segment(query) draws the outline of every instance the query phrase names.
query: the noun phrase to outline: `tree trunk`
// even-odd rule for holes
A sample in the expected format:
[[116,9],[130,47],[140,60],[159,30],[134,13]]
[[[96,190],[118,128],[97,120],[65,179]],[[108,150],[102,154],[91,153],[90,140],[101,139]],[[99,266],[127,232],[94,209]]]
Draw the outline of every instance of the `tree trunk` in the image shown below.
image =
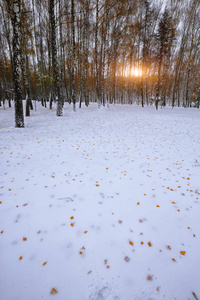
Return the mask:
[[13,29],[13,80],[14,84],[15,104],[15,127],[18,128],[23,128],[24,126],[23,106],[22,99],[21,82],[20,61],[20,37],[21,33],[20,30],[21,4],[20,6],[21,1],[19,0],[14,0],[13,3],[13,15],[12,19]]

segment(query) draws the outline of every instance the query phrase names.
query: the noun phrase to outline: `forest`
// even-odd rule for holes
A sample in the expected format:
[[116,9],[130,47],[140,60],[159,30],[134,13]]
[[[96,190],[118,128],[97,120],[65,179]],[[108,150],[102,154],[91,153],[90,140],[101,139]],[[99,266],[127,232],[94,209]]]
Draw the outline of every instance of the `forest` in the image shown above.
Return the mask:
[[200,95],[200,0],[151,1],[147,0],[24,0],[0,0],[0,106],[5,107],[5,101],[10,107],[13,99],[15,104],[15,127],[24,127],[23,100],[26,100],[25,115],[30,117],[30,111],[33,107],[33,101],[40,101],[43,106],[51,108],[55,104],[57,116],[62,116],[64,103],[71,103],[74,111],[84,103],[87,107],[91,102],[96,102],[99,108],[103,105],[108,105],[112,103],[145,105],[166,106],[199,107]]

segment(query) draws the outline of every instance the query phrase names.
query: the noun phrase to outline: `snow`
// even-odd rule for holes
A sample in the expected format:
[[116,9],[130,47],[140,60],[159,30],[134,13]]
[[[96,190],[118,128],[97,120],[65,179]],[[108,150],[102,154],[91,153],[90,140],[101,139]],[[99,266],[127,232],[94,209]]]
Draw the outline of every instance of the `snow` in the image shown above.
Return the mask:
[[25,119],[25,128],[19,129],[14,128],[14,108],[0,109],[0,137],[1,141],[0,158],[0,288],[1,300],[37,300],[41,299],[94,300],[107,299],[111,300],[160,299],[200,299],[200,262],[199,258],[200,244],[200,185],[200,113],[199,109],[165,108],[156,111],[154,107],[141,107],[121,105],[110,105],[109,109],[98,110],[96,104],[81,108],[74,113],[71,106],[65,105],[64,117],[56,117],[55,107],[52,111],[37,104],[37,111],[31,112],[31,117]]

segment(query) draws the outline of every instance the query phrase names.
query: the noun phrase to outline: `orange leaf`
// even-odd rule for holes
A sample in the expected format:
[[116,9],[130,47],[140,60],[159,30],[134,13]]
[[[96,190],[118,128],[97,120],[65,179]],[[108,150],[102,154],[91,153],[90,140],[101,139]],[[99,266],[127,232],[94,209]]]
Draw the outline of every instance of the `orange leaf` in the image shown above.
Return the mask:
[[108,259],[104,260],[104,263],[107,264],[107,260]]
[[120,224],[123,222],[120,220],[117,222]]
[[27,241],[27,238],[25,237],[24,236],[23,241]]
[[133,246],[133,242],[131,241],[128,243],[132,246]]
[[19,260],[22,260],[23,257],[21,256],[20,255]]
[[72,217],[71,215],[70,219],[74,219],[73,215]]
[[142,240],[141,243],[142,246],[144,244]]
[[108,264],[107,266],[108,270],[110,267]]
[[88,231],[84,231],[84,234],[87,234]]
[[141,204],[139,203],[138,201],[137,205]]
[[171,259],[175,262],[177,261],[173,258]]
[[170,250],[171,250],[171,248],[168,244],[167,248]]
[[7,190],[11,191],[11,187],[10,189]]
[[172,202],[172,204],[177,204],[174,202]]
[[81,251],[78,253],[81,255],[84,253]]
[[74,223],[71,223],[70,226],[73,227],[74,227]]
[[52,288],[51,293],[52,294],[57,294],[58,293],[56,289],[54,288]]
[[180,251],[180,254],[184,256],[186,252],[187,251]]
[[56,177],[52,175],[52,178],[54,178]]
[[148,275],[147,278],[147,280],[152,281],[153,280],[153,276],[152,275]]
[[46,262],[44,262],[43,265],[44,266],[48,263]]
[[152,245],[151,242],[148,242],[149,247],[153,246]]
[[3,234],[3,231],[1,231],[1,234]]
[[96,184],[96,187],[99,187],[99,184]]
[[157,207],[160,207],[158,204]]

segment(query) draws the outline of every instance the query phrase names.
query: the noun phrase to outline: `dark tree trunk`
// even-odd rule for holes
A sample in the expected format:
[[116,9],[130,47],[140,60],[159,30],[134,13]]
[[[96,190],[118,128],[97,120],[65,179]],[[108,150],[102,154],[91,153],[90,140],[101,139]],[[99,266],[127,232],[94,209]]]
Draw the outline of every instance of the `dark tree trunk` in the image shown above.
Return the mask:
[[53,74],[55,91],[57,98],[57,116],[62,116],[63,114],[62,110],[63,106],[62,100],[59,83],[59,77],[58,68],[57,55],[56,40],[55,21],[54,4],[55,6],[54,0],[49,0],[49,12],[51,28],[51,40],[52,56],[52,60]]
[[20,37],[21,33],[20,30],[21,4],[20,6],[21,1],[19,0],[14,0],[13,3],[13,12],[12,16],[13,32],[13,80],[14,84],[15,104],[15,127],[18,128],[23,128],[24,126],[23,106],[22,99],[21,81],[20,60]]

